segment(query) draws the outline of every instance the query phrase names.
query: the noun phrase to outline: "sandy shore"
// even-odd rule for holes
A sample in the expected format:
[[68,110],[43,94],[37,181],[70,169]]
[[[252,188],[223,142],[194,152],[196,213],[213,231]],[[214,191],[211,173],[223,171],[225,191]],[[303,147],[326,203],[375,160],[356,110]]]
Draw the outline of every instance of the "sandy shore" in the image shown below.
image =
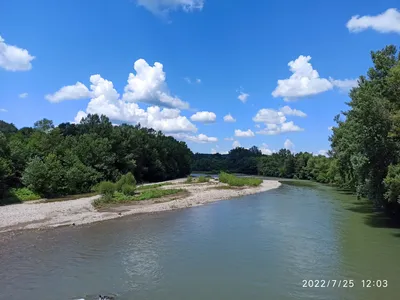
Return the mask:
[[[73,200],[44,203],[30,202],[0,207],[0,232],[28,229],[38,229],[56,227],[70,225],[79,225],[117,218],[128,215],[158,212],[202,205],[206,203],[267,191],[271,189],[277,188],[281,185],[278,181],[266,180],[258,187],[251,187],[240,189],[219,189],[217,188],[225,185],[216,181],[199,184],[184,184],[185,179],[180,179],[171,181],[172,185],[163,186],[163,188],[179,188],[186,189],[189,193],[179,199],[172,200],[167,198],[165,202],[157,203],[153,201],[147,201],[140,203],[120,206],[104,211],[97,211],[92,205],[93,200],[97,199],[99,196],[84,198]],[[157,199],[158,202],[164,199]]]

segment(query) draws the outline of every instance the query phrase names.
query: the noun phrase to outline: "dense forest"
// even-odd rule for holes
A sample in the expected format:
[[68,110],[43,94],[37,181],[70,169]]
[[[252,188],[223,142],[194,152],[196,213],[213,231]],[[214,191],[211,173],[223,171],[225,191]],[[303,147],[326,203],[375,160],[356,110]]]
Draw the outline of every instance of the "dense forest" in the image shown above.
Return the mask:
[[349,108],[333,118],[336,124],[330,137],[331,147],[329,158],[322,156],[314,156],[309,153],[298,153],[294,154],[287,150],[283,150],[268,156],[263,154],[255,147],[248,149],[239,148],[232,150],[226,155],[220,155],[194,154],[193,170],[200,171],[217,171],[221,170],[249,174],[256,174],[268,176],[307,179],[334,184],[352,191],[361,197],[369,198],[378,206],[387,208],[392,212],[399,212],[400,192],[400,56],[396,47],[391,45],[379,51],[371,52],[373,65],[368,71],[366,76],[360,76],[357,86],[350,91],[350,100],[347,104]]
[[0,120],[0,204],[10,197],[10,191],[24,187],[41,196],[49,197],[89,192],[93,186],[102,181],[117,181],[122,174],[133,173],[138,182],[150,182],[166,180],[186,176],[191,173],[191,159],[193,154],[184,142],[179,142],[172,138],[150,129],[125,124],[114,127],[106,116],[89,115],[78,124],[63,123],[56,127],[51,120],[44,119],[35,123],[33,128],[25,127],[18,130],[14,125]]

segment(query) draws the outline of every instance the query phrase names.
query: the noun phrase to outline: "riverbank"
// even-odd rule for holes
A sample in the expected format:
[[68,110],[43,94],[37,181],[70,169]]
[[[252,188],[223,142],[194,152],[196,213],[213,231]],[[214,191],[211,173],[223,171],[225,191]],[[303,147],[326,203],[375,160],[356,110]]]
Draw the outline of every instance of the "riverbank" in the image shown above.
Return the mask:
[[189,184],[185,183],[185,179],[177,179],[179,180],[168,181],[172,184],[161,187],[167,189],[172,187],[178,189],[185,189],[187,192],[181,196],[160,198],[155,201],[142,201],[124,205],[116,206],[101,210],[97,210],[93,207],[92,202],[101,196],[95,196],[73,200],[52,202],[50,203],[30,202],[0,207],[0,233],[9,231],[29,229],[39,229],[73,225],[82,225],[117,218],[128,215],[151,213],[197,206],[216,201],[229,199],[241,196],[253,194],[262,192],[277,188],[282,184],[279,181],[265,180],[259,187],[230,188],[225,184],[212,180],[206,183],[199,183]]

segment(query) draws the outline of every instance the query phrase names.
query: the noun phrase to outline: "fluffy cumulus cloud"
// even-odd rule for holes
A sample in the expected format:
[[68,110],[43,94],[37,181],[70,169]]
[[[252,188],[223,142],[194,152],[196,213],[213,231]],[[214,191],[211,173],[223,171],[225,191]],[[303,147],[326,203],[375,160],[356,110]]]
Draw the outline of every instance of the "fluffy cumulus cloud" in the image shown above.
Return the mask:
[[305,117],[307,115],[301,111],[290,108],[289,106],[285,106],[278,111],[273,109],[263,109],[259,110],[255,116],[253,117],[253,121],[265,124],[265,128],[258,131],[257,130],[257,134],[271,135],[275,135],[283,133],[303,131],[304,129],[300,128],[299,126],[295,125],[293,121],[288,122],[285,115]]
[[20,98],[27,98],[28,97],[28,93],[24,92],[26,93],[22,93],[17,96]]
[[285,115],[290,116],[307,117],[307,115],[303,112],[299,110],[290,108],[289,106],[285,106],[281,108],[280,107],[280,112],[281,112]]
[[262,153],[264,155],[270,155],[276,151],[269,149],[269,146],[267,144],[263,143],[261,147],[259,149]]
[[36,58],[29,54],[28,50],[12,45],[7,44],[4,39],[0,35],[0,67],[8,71],[29,71],[32,67],[32,61]]
[[289,121],[291,122],[285,122],[281,124],[266,124],[266,127],[259,131],[257,131],[257,134],[268,135],[276,135],[284,133],[293,132],[298,132],[303,131],[305,130],[292,122],[294,121]]
[[194,114],[190,117],[191,120],[195,122],[208,123],[212,123],[216,121],[216,114],[212,112],[205,111],[201,111]]
[[346,24],[347,27],[350,32],[360,32],[368,29],[372,29],[379,32],[384,33],[388,33],[392,32],[400,34],[400,12],[394,8],[391,8],[380,14],[373,16],[370,15],[362,16],[357,15],[352,17]]
[[247,131],[237,130],[235,130],[235,136],[238,137],[254,137],[254,132],[249,129]]
[[291,140],[287,139],[286,139],[284,143],[284,148],[292,151],[292,149],[293,151],[295,146],[294,144]]
[[199,11],[203,9],[204,4],[204,0],[137,0],[137,5],[142,6],[154,14],[159,15],[163,15],[168,14],[168,11],[181,9],[186,12]]
[[242,92],[241,91],[238,97],[239,100],[244,103],[247,101],[250,95],[246,93]]
[[140,102],[152,105],[155,105],[163,107],[185,109],[189,108],[189,104],[174,96],[171,96],[166,83],[166,75],[163,69],[163,65],[155,61],[154,66],[150,66],[144,59],[139,59],[134,64],[134,68],[136,75],[132,73],[129,74],[128,83],[125,88],[122,99],[127,102]]
[[330,78],[331,83],[336,87],[342,91],[344,92],[348,92],[353,88],[358,86],[358,80],[356,79],[334,80],[336,79]]
[[239,141],[234,141],[232,145],[233,150],[234,149],[240,147],[241,147],[241,145]]
[[282,97],[286,101],[292,101],[302,97],[306,97],[315,95],[329,90],[333,88],[333,84],[328,79],[320,78],[319,73],[314,69],[309,61],[311,60],[311,56],[306,56],[300,55],[297,59],[288,63],[290,70],[293,74],[288,79],[278,80],[278,85],[272,93],[273,97]]
[[196,143],[203,143],[201,144],[208,143],[213,143],[218,142],[218,138],[214,137],[210,137],[204,134],[194,135],[192,135],[184,133],[179,133],[175,134],[168,134],[179,140],[188,141],[190,141]]
[[79,82],[76,83],[76,84],[63,87],[53,94],[49,94],[44,97],[49,101],[53,103],[56,103],[61,102],[67,100],[76,100],[90,98],[91,94],[89,90],[83,83]]
[[236,122],[236,119],[234,118],[233,117],[231,114],[227,114],[229,115],[224,116],[224,122]]
[[189,132],[197,132],[196,126],[189,121],[185,116],[180,116],[180,109],[166,108],[161,108],[158,106],[150,106],[145,110],[139,107],[137,103],[124,101],[114,87],[112,82],[103,78],[99,75],[92,75],[90,78],[90,94],[91,98],[85,111],[80,111],[75,118],[75,122],[79,122],[81,118],[89,114],[103,114],[107,116],[113,121],[132,123],[139,123],[144,126],[152,128],[156,130],[160,130],[166,133]]
[[281,111],[277,111],[272,109],[262,109],[257,112],[256,116],[253,117],[253,121],[256,122],[274,124],[279,124],[285,122],[286,120],[285,114]]

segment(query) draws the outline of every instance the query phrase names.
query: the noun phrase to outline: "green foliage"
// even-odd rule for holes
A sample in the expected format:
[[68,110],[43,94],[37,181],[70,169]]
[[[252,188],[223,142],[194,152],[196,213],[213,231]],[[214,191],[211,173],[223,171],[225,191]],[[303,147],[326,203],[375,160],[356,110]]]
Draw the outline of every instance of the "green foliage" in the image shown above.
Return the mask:
[[384,182],[386,189],[385,197],[388,202],[396,203],[400,201],[400,164],[396,164],[398,165],[390,165],[388,170],[388,174],[384,180]]
[[150,200],[151,199],[159,198],[184,192],[186,190],[180,189],[148,189],[143,191],[138,195],[134,196],[130,196],[120,192],[115,192],[112,197],[104,196],[94,201],[93,204],[95,207],[99,208],[110,205],[121,204],[138,201]]
[[134,176],[131,172],[121,176],[119,180],[117,181],[116,185],[116,189],[121,192],[123,192],[122,189],[123,186],[131,186],[135,191],[136,185],[136,180]]
[[192,183],[193,181],[193,177],[192,176],[188,176],[185,182],[186,183]]
[[116,184],[112,182],[108,181],[103,181],[97,185],[97,191],[102,195],[110,197],[111,196],[116,192]]
[[11,189],[9,193],[9,197],[14,198],[15,198],[19,201],[17,202],[25,201],[36,200],[41,199],[41,196],[38,194],[24,187],[25,188],[15,188]]
[[199,176],[197,180],[198,183],[202,183],[209,182],[210,179],[204,176]]
[[[49,198],[89,192],[92,187],[103,181],[116,181],[124,174],[128,174],[140,182],[154,182],[184,177],[190,174],[192,153],[184,142],[179,142],[173,138],[151,129],[143,128],[139,125],[135,126],[124,124],[114,127],[106,116],[89,115],[78,124],[63,123],[56,127],[51,120],[45,119],[36,122],[33,129],[26,127],[19,130],[12,124],[0,120],[0,204],[7,195],[8,189],[24,186],[39,194]],[[119,184],[119,190],[124,183],[123,179]]]
[[143,185],[138,187],[138,191],[139,190],[154,189],[160,187],[168,185],[171,185],[171,183],[165,182],[166,183],[162,183],[150,185]]
[[238,177],[234,175],[223,172],[222,171],[219,175],[219,181],[223,183],[225,183],[231,186],[259,186],[263,181],[260,179],[248,177]]
[[121,188],[121,192],[125,195],[127,195],[131,196],[135,194],[135,190],[136,190],[134,185],[128,184],[124,183],[126,184],[123,184]]

